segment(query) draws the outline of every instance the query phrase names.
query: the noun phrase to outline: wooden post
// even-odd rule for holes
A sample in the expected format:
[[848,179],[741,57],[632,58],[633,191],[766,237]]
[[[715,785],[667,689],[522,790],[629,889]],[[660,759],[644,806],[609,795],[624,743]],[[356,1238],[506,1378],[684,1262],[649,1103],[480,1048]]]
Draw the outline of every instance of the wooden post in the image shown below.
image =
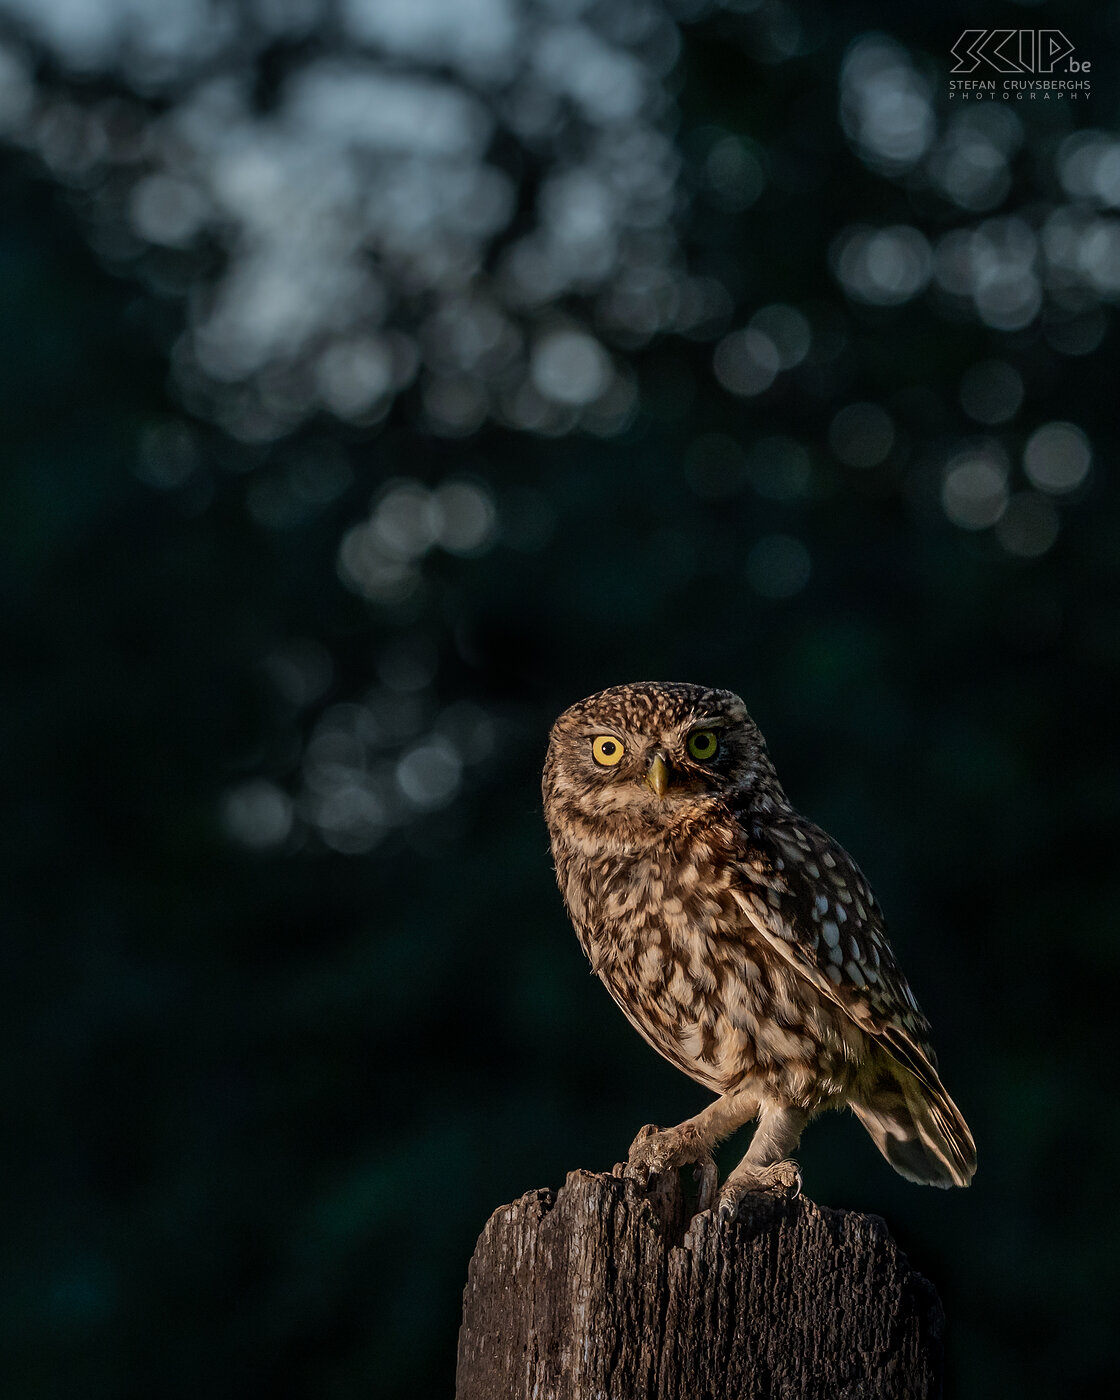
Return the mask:
[[819,1207],[805,1199],[752,1198],[732,1225],[718,1225],[709,1211],[689,1219],[677,1172],[668,1173],[645,1190],[619,1177],[575,1171],[560,1191],[537,1190],[496,1211],[485,1226],[470,1264],[459,1343],[456,1400],[764,1400],[933,1400],[941,1391],[943,1313],[933,1286],[912,1269],[878,1217]]

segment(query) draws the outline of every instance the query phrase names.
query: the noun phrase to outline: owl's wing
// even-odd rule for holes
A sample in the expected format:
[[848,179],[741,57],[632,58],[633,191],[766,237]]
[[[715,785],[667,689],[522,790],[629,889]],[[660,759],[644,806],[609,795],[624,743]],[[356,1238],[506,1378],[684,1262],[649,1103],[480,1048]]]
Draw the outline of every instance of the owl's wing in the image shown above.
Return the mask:
[[740,877],[735,893],[750,923],[785,960],[921,1080],[936,1079],[936,1058],[929,1040],[929,1024],[917,1004],[885,938],[883,916],[861,872],[844,850],[821,829],[792,812],[768,817],[765,822],[753,821],[749,813],[737,813],[740,838],[736,867]]
[[865,1031],[885,1055],[851,1106],[887,1159],[907,1178],[940,1186],[967,1185],[976,1169],[976,1149],[968,1126],[939,1079],[926,1021],[884,938],[882,915],[862,874],[844,850],[819,829],[790,811],[756,822],[749,813],[739,814],[735,895],[749,923],[785,961]]

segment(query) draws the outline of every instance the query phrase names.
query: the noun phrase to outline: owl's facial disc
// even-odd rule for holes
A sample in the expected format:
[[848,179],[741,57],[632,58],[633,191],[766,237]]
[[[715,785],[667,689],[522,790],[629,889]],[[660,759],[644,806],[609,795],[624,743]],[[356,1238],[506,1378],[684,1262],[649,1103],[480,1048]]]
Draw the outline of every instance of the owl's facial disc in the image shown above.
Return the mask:
[[781,793],[763,741],[740,699],[730,692],[679,683],[646,682],[610,688],[569,707],[554,724],[544,776],[544,798],[550,826],[555,831],[566,822],[568,835],[594,845],[608,836],[618,845],[662,839],[665,832],[702,815],[732,792]]

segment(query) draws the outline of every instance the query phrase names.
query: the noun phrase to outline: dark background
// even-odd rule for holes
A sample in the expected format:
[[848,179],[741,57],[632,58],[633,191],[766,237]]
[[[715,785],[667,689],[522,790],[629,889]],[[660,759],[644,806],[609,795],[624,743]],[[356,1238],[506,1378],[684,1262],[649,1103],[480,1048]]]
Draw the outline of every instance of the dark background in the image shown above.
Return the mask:
[[[370,425],[316,412],[260,441],[223,430],[218,396],[189,398],[168,369],[187,294],[220,275],[221,231],[166,256],[157,288],[145,255],[122,267],[89,230],[107,174],[61,179],[27,120],[0,164],[3,718],[6,1170],[4,1304],[10,1397],[449,1396],[461,1291],[472,1246],[490,1211],[523,1192],[618,1160],[641,1122],[679,1122],[706,1098],[636,1038],[587,969],[553,887],[537,787],[549,722],[590,690],[631,678],[690,679],[740,690],[763,730],[792,799],[855,854],[885,906],[895,948],[932,1022],[946,1082],[976,1133],[980,1172],[967,1193],[918,1189],[893,1174],[849,1116],[815,1124],[799,1153],[809,1197],[882,1215],[947,1306],[949,1395],[1097,1395],[1115,1370],[1115,1109],[1117,568],[1115,252],[1117,180],[1101,165],[1094,194],[1070,168],[1071,132],[1116,129],[1118,8],[991,5],[925,20],[892,7],[677,7],[681,45],[662,122],[682,160],[671,225],[685,266],[724,286],[728,305],[696,332],[601,333],[637,404],[608,434],[569,421],[537,433],[491,415],[452,434],[424,405],[424,372]],[[935,154],[958,113],[946,99],[949,46],[966,25],[1060,26],[1094,66],[1091,99],[1017,107],[1003,183],[957,201],[937,185]],[[1029,315],[954,293],[930,273],[911,293],[863,298],[836,251],[852,225],[918,228],[927,244],[1000,218],[994,253],[1034,229],[1038,304]],[[335,569],[340,540],[403,480],[432,490],[449,479],[470,483],[494,519],[475,545],[413,552],[419,581],[367,597]],[[939,135],[920,158],[878,164],[836,116],[843,55],[875,30],[889,30],[923,82]],[[713,369],[723,337],[772,304],[803,309],[813,349],[759,393],[729,393]],[[127,99],[156,116],[182,94],[143,91],[111,67],[76,73],[12,11],[0,14],[46,105]],[[1051,422],[1075,424],[1092,448],[1092,467],[1045,487],[1021,464],[1031,435]],[[1022,402],[1000,421],[977,421],[961,381],[993,360],[1021,377]],[[556,149],[495,139],[492,158],[515,178],[523,220]],[[762,191],[719,185],[709,153],[728,133],[760,155]],[[892,427],[888,451],[845,446],[835,416],[850,403],[878,405]],[[974,450],[996,463],[995,503],[952,504],[952,463]],[[332,484],[286,515],[266,507],[305,460],[329,464]],[[368,761],[381,815],[320,800]],[[299,64],[320,38],[252,51],[266,105],[270,63]],[[1085,240],[1079,265],[1040,233],[1058,210]],[[594,298],[576,289],[550,305],[595,328]]]

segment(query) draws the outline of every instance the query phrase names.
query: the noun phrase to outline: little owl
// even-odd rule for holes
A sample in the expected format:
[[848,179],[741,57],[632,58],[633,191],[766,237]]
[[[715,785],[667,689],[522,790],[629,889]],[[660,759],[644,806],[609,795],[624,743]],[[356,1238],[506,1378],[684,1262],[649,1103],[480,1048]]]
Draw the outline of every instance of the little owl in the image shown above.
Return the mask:
[[837,842],[790,807],[761,735],[736,694],[684,683],[642,683],[609,688],[569,708],[553,726],[543,778],[544,807],[560,890],[591,966],[634,1027],[664,1058],[720,1096],[698,1115],[669,1130],[644,1129],[630,1149],[627,1171],[642,1178],[687,1163],[710,1163],[713,1146],[750,1120],[759,1119],[749,1149],[719,1192],[720,1216],[732,1219],[747,1192],[798,1189],[801,1181],[792,1154],[808,1121],[824,1110],[849,1104],[894,1169],[915,1182],[967,1186],[976,1168],[975,1146],[968,1127],[939,1080],[927,1023],[885,939],[882,914],[860,870]]

